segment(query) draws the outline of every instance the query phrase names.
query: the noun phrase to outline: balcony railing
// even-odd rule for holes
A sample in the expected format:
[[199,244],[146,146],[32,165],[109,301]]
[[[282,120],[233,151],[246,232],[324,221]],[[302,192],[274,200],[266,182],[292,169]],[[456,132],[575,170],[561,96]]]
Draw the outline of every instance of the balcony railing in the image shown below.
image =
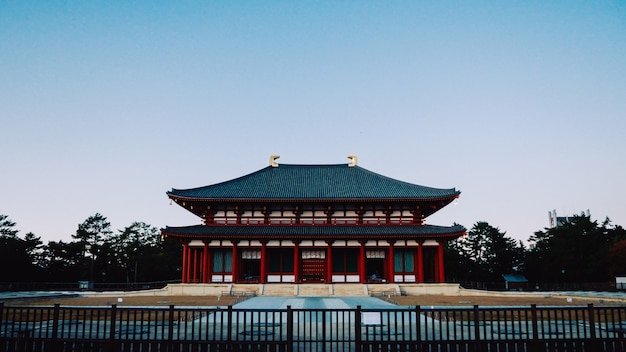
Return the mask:
[[239,220],[231,218],[218,218],[206,225],[251,225],[268,226],[266,225],[277,226],[283,225],[286,226],[292,226],[296,225],[300,226],[304,226],[308,225],[313,226],[353,225],[364,225],[368,226],[383,225],[420,225],[424,222],[414,222],[413,219],[399,218],[393,218],[389,220],[384,218],[368,219],[364,219],[360,221],[357,219],[332,219],[331,223],[324,219],[317,219],[305,218],[298,221],[294,218],[272,218],[267,221],[260,218],[247,218]]

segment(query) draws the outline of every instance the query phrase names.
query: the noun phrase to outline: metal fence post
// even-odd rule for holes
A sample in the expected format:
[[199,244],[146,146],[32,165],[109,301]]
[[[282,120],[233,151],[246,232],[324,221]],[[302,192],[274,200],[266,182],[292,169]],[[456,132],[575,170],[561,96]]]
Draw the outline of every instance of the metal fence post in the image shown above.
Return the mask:
[[481,339],[480,338],[480,323],[479,314],[480,314],[478,305],[474,305],[473,307],[474,321],[474,340],[475,342],[474,347],[474,351],[478,352],[482,351],[480,344]]
[[361,352],[359,351],[363,351],[362,341],[361,320],[361,316],[362,310],[360,305],[357,305],[355,313],[355,350]]
[[420,317],[421,313],[421,307],[422,306],[419,305],[415,306],[415,310],[416,318],[415,316],[416,332],[416,340],[418,343],[419,348],[417,349],[421,348],[421,321]]
[[60,304],[55,302],[53,310],[52,334],[50,344],[50,349],[46,348],[46,350],[51,351],[56,351],[60,349],[58,347],[57,349],[58,341],[59,318],[60,314]]
[[174,309],[175,305],[169,305],[168,323],[167,342],[167,351],[174,351],[173,341],[174,321],[174,317],[175,313]]
[[322,341],[324,342],[322,345],[322,352],[326,352],[326,311],[324,310],[321,311],[322,315]]
[[290,305],[288,305],[287,308],[287,352],[292,352],[294,349],[293,343],[294,345],[293,326],[294,321],[293,316],[293,311]]
[[535,304],[531,304],[531,312],[532,326],[532,330],[531,349],[536,350],[538,350],[539,346],[539,339],[538,322],[538,318],[537,305]]
[[595,310],[592,302],[587,305],[588,311],[589,320],[590,332],[590,340],[591,346],[590,350],[596,350],[597,343],[596,336],[595,315]]
[[227,319],[228,323],[227,328],[227,343],[230,350],[232,347],[232,329],[233,323],[232,319],[233,315],[233,310],[232,305],[228,305],[227,315]]
[[116,319],[117,307],[114,303],[111,307],[110,325],[109,334],[109,346],[108,350],[111,352],[117,351],[114,347],[114,342],[116,331]]

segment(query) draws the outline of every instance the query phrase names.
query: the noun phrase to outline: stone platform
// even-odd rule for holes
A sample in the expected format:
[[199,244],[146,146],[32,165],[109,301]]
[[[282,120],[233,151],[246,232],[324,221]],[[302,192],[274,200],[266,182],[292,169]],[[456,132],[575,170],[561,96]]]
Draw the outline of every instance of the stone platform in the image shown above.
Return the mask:
[[427,294],[450,295],[458,295],[461,289],[459,284],[332,284],[276,284],[169,284],[164,290],[169,295],[213,296],[230,295],[279,296],[310,297],[342,297],[353,296],[364,297],[372,295],[423,295]]

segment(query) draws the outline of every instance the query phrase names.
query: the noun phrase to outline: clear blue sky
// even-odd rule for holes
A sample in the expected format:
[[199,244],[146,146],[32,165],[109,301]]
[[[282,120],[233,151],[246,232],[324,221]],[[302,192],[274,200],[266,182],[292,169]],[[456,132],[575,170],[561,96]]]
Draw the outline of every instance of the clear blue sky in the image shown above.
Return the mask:
[[349,2],[235,1],[0,1],[0,212],[16,222],[21,235],[31,231],[45,240],[70,240],[79,223],[97,212],[107,216],[115,231],[140,220],[158,227],[196,224],[200,220],[168,201],[165,192],[172,188],[191,188],[224,181],[264,168],[271,154],[279,154],[282,164],[348,163],[347,154],[357,154],[361,167],[408,182],[463,191],[457,205],[450,205],[426,220],[439,226],[459,223],[469,228],[477,221],[486,221],[522,241],[548,225],[548,210],[567,216],[590,208],[593,219],[611,218],[614,224],[626,225],[626,1],[432,1]]

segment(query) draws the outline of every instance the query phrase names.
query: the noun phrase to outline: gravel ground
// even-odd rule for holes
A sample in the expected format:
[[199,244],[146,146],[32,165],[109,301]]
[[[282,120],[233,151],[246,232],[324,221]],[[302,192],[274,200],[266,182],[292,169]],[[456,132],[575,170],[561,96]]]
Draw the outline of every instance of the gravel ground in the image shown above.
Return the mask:
[[57,297],[50,299],[40,299],[30,298],[24,301],[16,300],[5,302],[5,305],[51,305],[58,303],[64,306],[108,306],[114,304],[118,306],[167,306],[171,305],[182,306],[227,306],[236,302],[236,298],[232,297],[200,296],[148,296],[118,297],[100,297],[96,296],[84,297],[79,296],[77,297]]
[[[626,301],[621,300],[593,297],[574,297],[562,295],[507,295],[503,296],[493,295],[478,295],[474,296],[468,295],[451,296],[437,295],[403,296],[392,297],[388,299],[398,305],[407,306],[471,306],[475,305],[484,306],[527,306],[534,304],[541,306],[580,306],[592,303],[597,306],[626,306]],[[57,297],[49,299],[38,299],[32,298],[23,301],[15,300],[7,301],[4,305],[53,305],[57,302],[63,306],[106,306],[114,304],[121,306],[167,306],[171,305],[182,306],[225,306],[236,303],[236,298],[232,297],[198,296],[152,296],[130,297],[79,297]]]

